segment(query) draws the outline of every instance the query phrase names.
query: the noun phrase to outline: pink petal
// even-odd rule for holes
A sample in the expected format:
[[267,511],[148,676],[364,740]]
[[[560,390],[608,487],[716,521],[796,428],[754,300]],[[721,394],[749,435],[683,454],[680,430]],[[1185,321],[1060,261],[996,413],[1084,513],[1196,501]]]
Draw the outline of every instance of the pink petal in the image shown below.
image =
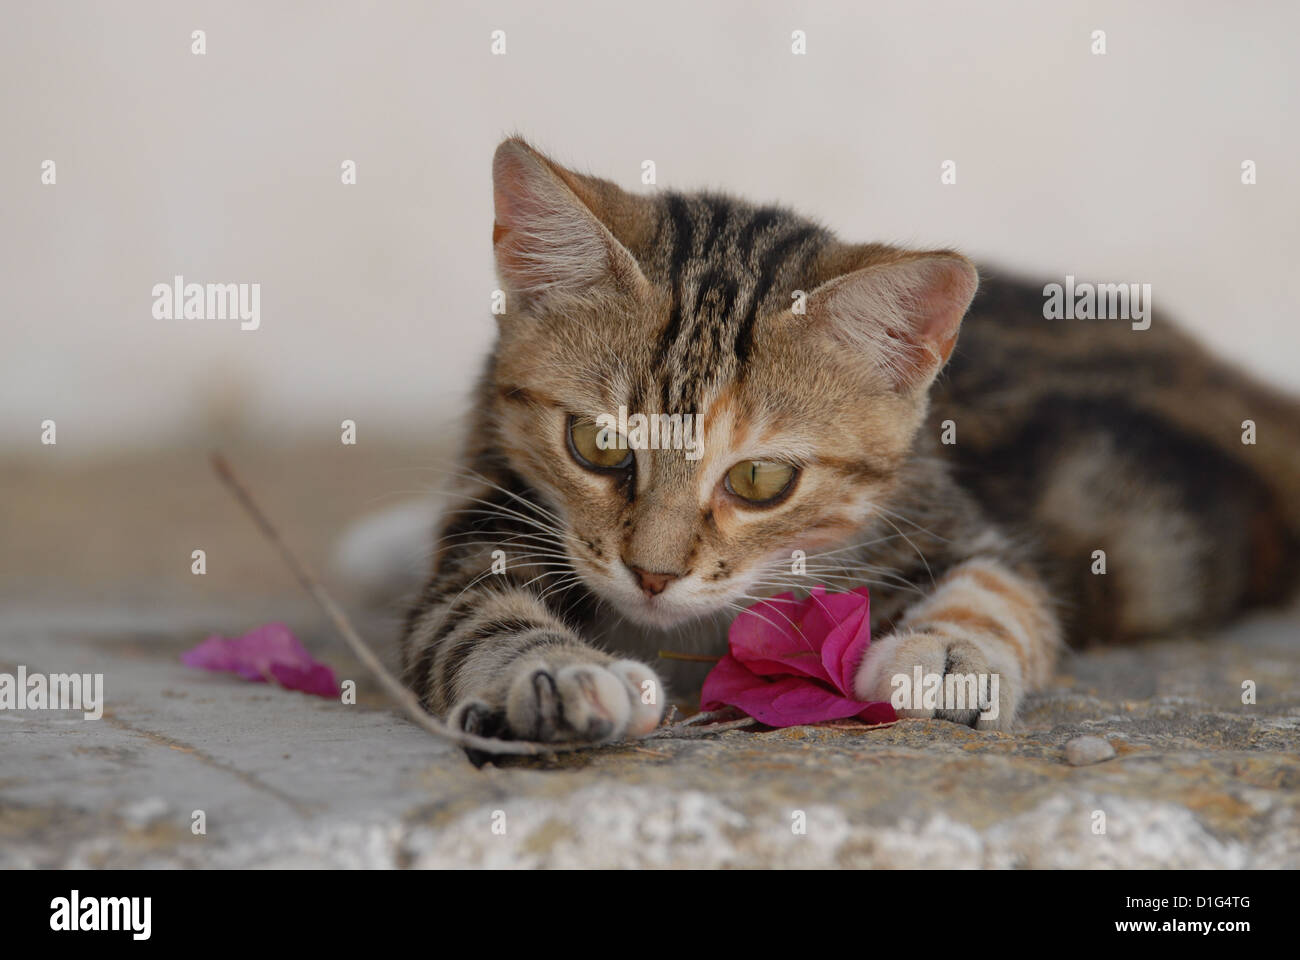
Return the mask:
[[[733,705],[768,726],[784,727],[866,715],[873,717],[870,723],[896,719],[889,702],[867,704],[843,697],[807,679],[796,677],[775,679],[758,676],[750,672],[743,663],[728,655],[723,658],[706,679],[702,695],[702,710],[714,710]],[[883,716],[887,719],[874,719]]]
[[834,685],[844,696],[852,697],[854,676],[870,642],[869,594],[865,586],[848,593],[825,596],[828,611],[840,621],[822,636],[821,660]]
[[728,705],[736,705],[735,700],[765,682],[730,653],[723,656],[707,675],[701,690],[701,710],[715,710]]
[[269,671],[279,684],[287,689],[294,690],[329,698],[338,696],[339,689],[332,670],[323,664],[315,664],[307,668],[303,668],[282,664],[273,664]]
[[818,644],[800,629],[813,598],[795,600],[793,594],[785,593],[755,604],[739,615],[733,623],[729,632],[729,647],[733,655],[757,675],[772,676],[796,674],[830,683],[832,678],[823,667]]
[[850,703],[848,709],[841,712],[834,709],[832,702],[840,698],[805,679],[794,677],[775,679],[759,676],[750,671],[745,664],[727,654],[707,676],[701,695],[703,710],[714,710],[733,705],[766,725],[780,727],[854,715],[862,706]]
[[897,715],[889,702],[859,702],[851,696],[853,677],[870,642],[869,592],[865,586],[846,593],[829,594],[819,586],[800,602],[789,593],[755,605],[736,618],[729,633],[729,651],[707,676],[702,692],[702,709],[711,710],[733,705],[768,726],[780,727],[856,717],[868,723],[893,722]]
[[863,704],[827,691],[808,682],[792,678],[786,681],[778,681],[774,686],[787,683],[792,684],[791,688],[776,691],[767,708],[756,704],[756,708],[770,714],[774,719],[770,722],[755,714],[749,714],[769,725],[780,727],[815,723],[855,716],[863,709]]
[[271,623],[254,629],[241,637],[229,638],[213,635],[191,650],[182,654],[180,660],[188,666],[215,671],[236,673],[245,679],[256,682],[267,682],[273,679],[283,687],[332,698],[339,693],[333,670],[315,660],[284,623]]
[[868,703],[862,711],[854,716],[868,724],[892,723],[898,720],[897,714],[892,704],[888,701],[874,701]]

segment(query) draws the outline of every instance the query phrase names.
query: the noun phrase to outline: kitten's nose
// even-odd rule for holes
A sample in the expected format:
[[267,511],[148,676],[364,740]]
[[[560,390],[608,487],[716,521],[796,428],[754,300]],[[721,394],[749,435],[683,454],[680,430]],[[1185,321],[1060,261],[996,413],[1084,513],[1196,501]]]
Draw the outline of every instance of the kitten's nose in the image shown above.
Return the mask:
[[627,565],[637,578],[643,592],[649,597],[657,595],[663,591],[669,583],[678,578],[678,574],[666,573],[653,573],[631,565]]

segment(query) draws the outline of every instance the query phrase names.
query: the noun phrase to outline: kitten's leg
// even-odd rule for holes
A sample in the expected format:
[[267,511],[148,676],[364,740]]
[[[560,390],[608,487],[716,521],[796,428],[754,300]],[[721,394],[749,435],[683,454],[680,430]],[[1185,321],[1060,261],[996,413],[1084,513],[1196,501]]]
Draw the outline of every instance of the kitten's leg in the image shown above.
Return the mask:
[[410,619],[405,640],[406,679],[427,709],[461,728],[489,736],[544,741],[573,740],[599,741],[648,734],[662,719],[665,699],[658,677],[648,666],[633,660],[620,660],[588,645],[529,589],[499,577],[466,588],[453,576],[431,584],[422,609]]
[[920,706],[898,711],[903,716],[947,719],[984,729],[1009,729],[1023,694],[1041,686],[1048,680],[1059,644],[1060,628],[1042,587],[996,560],[983,558],[964,562],[948,572],[930,594],[907,610],[893,633],[871,644],[855,678],[855,693],[860,699],[889,700],[894,690],[893,678],[901,674],[913,681],[917,665],[923,674],[998,676],[996,717],[993,710],[951,709],[952,703],[928,710]]

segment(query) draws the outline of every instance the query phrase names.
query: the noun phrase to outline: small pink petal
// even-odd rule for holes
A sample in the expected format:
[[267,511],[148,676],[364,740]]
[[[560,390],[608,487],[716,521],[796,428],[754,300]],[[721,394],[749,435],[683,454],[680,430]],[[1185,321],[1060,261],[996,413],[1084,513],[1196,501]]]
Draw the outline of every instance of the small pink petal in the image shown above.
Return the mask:
[[280,685],[288,689],[330,698],[337,697],[339,689],[332,670],[323,664],[317,664],[304,668],[283,664],[271,664],[270,673]]
[[215,634],[181,656],[181,661],[188,666],[214,671],[235,673],[250,681],[267,682],[273,679],[283,687],[326,697],[338,696],[338,687],[332,670],[312,657],[284,623],[270,623],[255,629],[240,637],[230,639]]
[[796,677],[774,678],[763,677],[750,673],[742,663],[728,656],[723,658],[706,679],[702,695],[702,710],[714,710],[733,705],[766,725],[777,727],[798,725],[856,716],[868,705],[841,696],[803,678]]
[[888,701],[874,701],[868,703],[865,708],[855,715],[859,719],[868,724],[875,724],[892,723],[898,720],[897,714],[892,704]]
[[852,697],[854,676],[870,643],[869,595],[865,586],[846,594],[828,595],[826,599],[828,610],[840,621],[823,635],[821,651],[823,664],[836,688],[845,696]]

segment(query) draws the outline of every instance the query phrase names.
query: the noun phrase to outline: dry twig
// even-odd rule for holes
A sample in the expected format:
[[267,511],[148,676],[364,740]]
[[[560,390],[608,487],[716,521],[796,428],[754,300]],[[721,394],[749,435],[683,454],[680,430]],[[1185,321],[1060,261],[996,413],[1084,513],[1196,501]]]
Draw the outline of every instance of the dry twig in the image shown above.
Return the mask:
[[[387,670],[365,641],[359,635],[342,609],[310,570],[287,545],[223,455],[214,452],[211,459],[214,471],[248,513],[263,535],[277,550],[297,580],[323,610],[356,656],[374,675],[386,691],[405,711],[413,722],[433,735],[463,747],[494,755],[522,755],[533,756],[592,749],[596,744],[571,742],[549,743],[503,740],[475,735],[449,727],[427,712],[412,692]],[[756,722],[749,718],[703,727],[699,726],[733,711],[698,713],[680,723],[658,727],[649,737],[657,738],[668,736],[696,737],[748,725]]]
[[297,580],[325,612],[353,652],[415,723],[430,733],[460,746],[496,755],[542,755],[591,748],[591,743],[540,743],[524,741],[509,741],[479,736],[451,728],[425,711],[414,694],[386,669],[365,641],[360,637],[343,611],[315,576],[287,545],[222,454],[213,454],[211,463],[218,476],[249,514],[263,535],[275,546]]

